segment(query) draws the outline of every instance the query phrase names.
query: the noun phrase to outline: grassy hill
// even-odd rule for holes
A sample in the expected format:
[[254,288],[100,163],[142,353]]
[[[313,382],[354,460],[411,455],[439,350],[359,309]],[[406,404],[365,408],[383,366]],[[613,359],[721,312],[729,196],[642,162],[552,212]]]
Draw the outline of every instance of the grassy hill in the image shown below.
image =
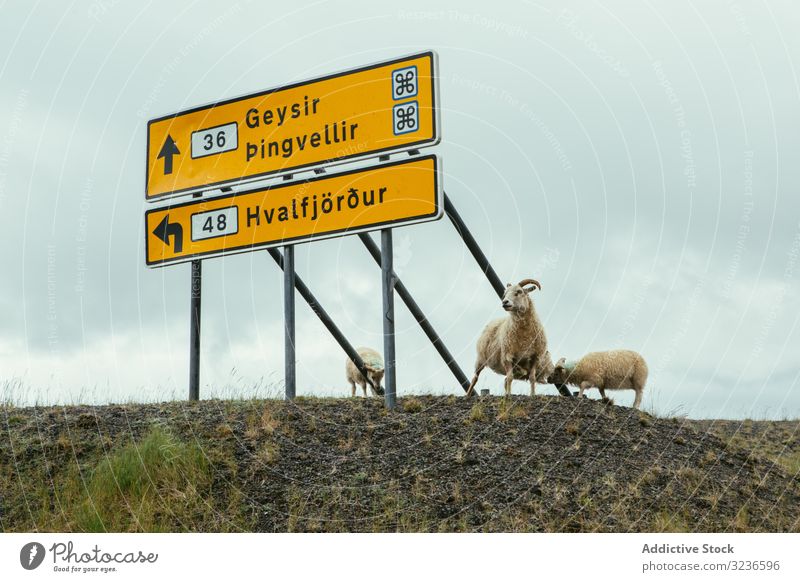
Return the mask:
[[299,399],[292,404],[274,400],[212,401],[66,407],[0,408],[0,530],[12,531],[551,531],[800,531],[800,451],[798,422],[702,421],[655,417],[623,407],[607,406],[597,401],[549,397],[471,400],[432,396],[401,398],[397,412],[388,414],[377,399]]

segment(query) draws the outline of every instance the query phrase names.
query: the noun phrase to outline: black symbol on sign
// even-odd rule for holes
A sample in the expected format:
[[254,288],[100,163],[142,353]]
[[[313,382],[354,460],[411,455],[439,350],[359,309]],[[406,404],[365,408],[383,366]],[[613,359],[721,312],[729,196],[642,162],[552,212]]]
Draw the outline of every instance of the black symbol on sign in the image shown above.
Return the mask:
[[174,252],[179,254],[182,250],[183,236],[183,229],[181,223],[170,223],[168,213],[154,230],[152,233],[168,246],[169,246],[169,237],[172,236],[173,240]]
[[408,70],[405,72],[397,72],[395,76],[395,96],[398,98],[407,95],[412,95],[416,93],[415,80],[415,74],[413,70]]
[[397,117],[396,128],[398,132],[414,131],[416,124],[416,108],[413,104],[406,107],[399,107],[397,110]]
[[410,66],[391,71],[392,89],[392,96],[394,100],[400,100],[416,96],[418,91],[417,66]]
[[159,159],[164,158],[164,174],[167,175],[171,174],[173,169],[173,156],[180,154],[175,142],[172,137],[168,135],[157,157]]

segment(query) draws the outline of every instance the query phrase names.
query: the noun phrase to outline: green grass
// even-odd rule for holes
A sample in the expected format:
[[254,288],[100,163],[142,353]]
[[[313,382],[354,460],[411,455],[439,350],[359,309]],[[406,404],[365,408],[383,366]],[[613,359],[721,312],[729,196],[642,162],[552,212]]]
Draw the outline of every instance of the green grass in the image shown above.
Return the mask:
[[784,466],[790,475],[800,476],[800,451],[789,454],[787,454],[777,457],[777,462]]
[[487,419],[484,405],[478,401],[471,409],[467,418],[466,422],[469,423],[481,422],[485,422]]
[[39,485],[27,488],[23,502],[28,508],[25,530],[44,531],[107,532],[226,531],[247,529],[248,525],[241,517],[236,490],[226,489],[223,496],[213,490],[215,464],[219,467],[219,458],[213,464],[207,455],[220,456],[220,452],[183,441],[164,428],[154,426],[141,438],[109,449],[106,454],[93,454],[87,465],[80,465],[70,458],[72,447],[68,439],[62,446],[65,462],[51,465],[48,474],[39,475]]
[[666,510],[662,510],[656,514],[650,527],[650,531],[662,533],[687,533],[692,531],[685,517],[677,513],[671,512]]
[[201,492],[211,486],[212,476],[209,463],[199,446],[187,444],[160,428],[153,428],[140,443],[131,443],[116,450],[91,470],[79,502],[75,504],[74,529],[91,532],[114,531],[161,531],[164,514],[170,514],[182,524],[192,521],[192,516],[208,509],[202,499]]

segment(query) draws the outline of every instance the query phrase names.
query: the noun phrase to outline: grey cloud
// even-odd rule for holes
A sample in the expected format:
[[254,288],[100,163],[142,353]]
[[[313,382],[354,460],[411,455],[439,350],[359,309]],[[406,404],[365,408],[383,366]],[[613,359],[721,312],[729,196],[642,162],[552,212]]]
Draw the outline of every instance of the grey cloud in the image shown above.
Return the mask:
[[[610,2],[600,6],[566,3],[405,2],[402,7],[322,2],[279,7],[254,2],[141,4],[94,0],[73,6],[8,7],[0,27],[0,212],[8,218],[0,232],[1,375],[21,378],[52,401],[80,396],[122,400],[184,394],[187,370],[189,266],[147,270],[143,258],[143,154],[146,118],[203,103],[427,48],[440,55],[445,187],[505,281],[536,275],[544,286],[536,299],[554,351],[569,355],[621,345],[641,350],[650,362],[654,386],[644,403],[664,413],[679,408],[696,416],[800,413],[800,400],[792,394],[799,366],[786,346],[796,344],[800,172],[793,159],[800,146],[800,91],[792,68],[799,55],[791,41],[797,8],[773,5]],[[203,393],[224,389],[279,390],[282,376],[281,277],[268,255],[260,252],[204,262]],[[503,316],[498,301],[447,221],[396,230],[398,270],[467,372],[471,372],[475,340],[488,319]],[[299,246],[297,269],[354,343],[381,346],[379,271],[355,238]],[[299,377],[303,391],[342,395],[343,354],[301,303],[298,324]],[[399,377],[402,391],[460,391],[398,300]],[[497,389],[498,379],[490,375],[481,384]]]

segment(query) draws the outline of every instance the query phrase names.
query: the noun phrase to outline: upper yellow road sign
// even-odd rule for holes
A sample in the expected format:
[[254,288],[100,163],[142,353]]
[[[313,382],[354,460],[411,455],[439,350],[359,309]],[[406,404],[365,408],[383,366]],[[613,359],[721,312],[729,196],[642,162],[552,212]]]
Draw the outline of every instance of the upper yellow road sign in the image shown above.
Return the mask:
[[150,200],[251,181],[269,175],[406,149],[435,145],[439,140],[436,92],[436,55],[433,51],[368,66],[183,111],[148,122],[147,146],[146,200]]
[[442,214],[440,174],[436,156],[427,156],[326,176],[321,176],[290,184],[280,184],[257,190],[198,200],[151,210],[145,214],[146,262],[149,267],[182,262],[194,258],[233,253],[373,230],[439,219]]

